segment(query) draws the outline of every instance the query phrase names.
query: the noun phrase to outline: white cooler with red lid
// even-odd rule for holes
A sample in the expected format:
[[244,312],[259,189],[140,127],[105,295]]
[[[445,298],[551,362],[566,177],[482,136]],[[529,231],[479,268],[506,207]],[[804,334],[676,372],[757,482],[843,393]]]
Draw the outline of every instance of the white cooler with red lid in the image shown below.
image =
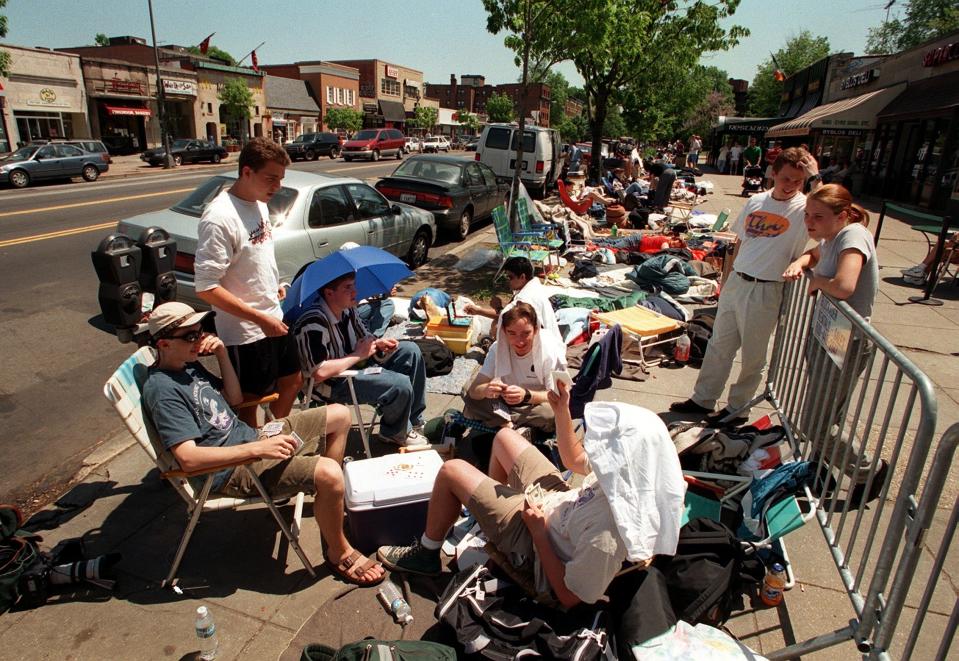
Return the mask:
[[444,461],[434,449],[399,454],[399,453],[350,462],[344,465],[345,505],[351,540],[354,546],[365,553],[373,552],[381,545],[409,544],[420,537],[425,528],[427,506],[437,474]]

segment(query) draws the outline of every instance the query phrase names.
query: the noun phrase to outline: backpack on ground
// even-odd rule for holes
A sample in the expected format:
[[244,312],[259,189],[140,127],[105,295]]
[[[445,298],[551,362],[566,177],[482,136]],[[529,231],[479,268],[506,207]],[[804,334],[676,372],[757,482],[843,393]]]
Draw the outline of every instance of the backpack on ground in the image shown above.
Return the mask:
[[695,366],[701,366],[707,349],[708,343],[712,335],[715,318],[713,314],[696,313],[690,320],[687,325],[687,333],[691,341],[690,355],[689,362]]
[[449,374],[452,370],[455,356],[451,350],[442,342],[436,339],[430,338],[419,338],[411,340],[420,348],[424,361],[427,377],[441,376]]
[[370,638],[346,644],[338,649],[320,644],[305,645],[299,661],[456,661],[456,655],[453,649],[445,645],[427,641],[404,640],[394,641],[379,640]]
[[676,553],[668,565],[663,568],[671,602],[677,617],[692,624],[702,623],[717,627],[726,622],[733,611],[743,609],[742,594],[763,579],[765,568],[755,554],[747,556],[741,542],[725,524],[699,517],[691,521],[681,529]]
[[38,547],[39,536],[21,529],[23,518],[19,510],[11,505],[0,505],[0,614],[4,613],[19,601],[24,591],[22,582],[24,575],[43,561]]

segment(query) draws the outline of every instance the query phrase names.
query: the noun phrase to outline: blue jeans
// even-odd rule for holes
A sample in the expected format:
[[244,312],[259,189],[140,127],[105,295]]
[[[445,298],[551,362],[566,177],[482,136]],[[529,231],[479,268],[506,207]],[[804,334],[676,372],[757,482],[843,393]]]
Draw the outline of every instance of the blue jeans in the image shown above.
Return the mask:
[[[353,378],[358,402],[375,405],[381,416],[380,432],[383,436],[392,437],[407,433],[412,426],[424,424],[422,416],[426,406],[425,401],[426,369],[421,352],[415,343],[403,341],[386,361],[382,363],[383,371],[378,374],[360,374]],[[330,400],[350,405],[352,401],[346,379],[342,379],[332,390]]]
[[379,338],[382,338],[393,316],[395,309],[395,303],[390,299],[378,299],[362,303],[356,307],[356,312],[358,317],[370,333]]

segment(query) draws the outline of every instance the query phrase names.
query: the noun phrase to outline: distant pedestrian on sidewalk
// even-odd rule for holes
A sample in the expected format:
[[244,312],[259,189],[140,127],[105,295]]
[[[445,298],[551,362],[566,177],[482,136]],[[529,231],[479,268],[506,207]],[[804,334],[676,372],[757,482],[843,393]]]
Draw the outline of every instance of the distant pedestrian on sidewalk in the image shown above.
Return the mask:
[[691,138],[689,152],[687,156],[687,167],[694,168],[698,167],[699,154],[702,148],[702,142],[699,136],[694,134]]
[[[768,342],[775,328],[783,291],[783,273],[790,262],[802,254],[808,240],[804,219],[806,197],[801,191],[808,180],[817,188],[820,184],[816,160],[807,152],[793,148],[783,151],[774,165],[774,189],[751,197],[731,229],[738,235],[732,272],[722,291],[713,331],[691,399],[671,404],[670,411],[703,415],[713,422],[740,410],[733,424],[745,423],[748,410],[744,408],[752,399],[762,380],[766,366]],[[741,371],[730,390],[726,409],[713,413],[716,402],[722,394],[731,371],[732,364],[740,347],[742,351]]]
[[734,175],[739,175],[739,165],[742,152],[742,148],[737,139],[734,141],[729,151],[729,159],[730,169],[729,174]]
[[[275,417],[283,417],[289,414],[302,383],[296,345],[284,322],[280,302],[285,296],[286,285],[280,283],[267,204],[278,191],[290,160],[283,147],[265,138],[255,138],[242,149],[238,162],[238,177],[230,188],[221,192],[205,209],[198,227],[198,241],[195,259],[195,289],[199,298],[212,306],[216,313],[217,334],[227,346],[245,399],[255,399],[275,391],[280,396],[270,407]],[[242,417],[251,426],[255,421],[256,409],[247,409]]]

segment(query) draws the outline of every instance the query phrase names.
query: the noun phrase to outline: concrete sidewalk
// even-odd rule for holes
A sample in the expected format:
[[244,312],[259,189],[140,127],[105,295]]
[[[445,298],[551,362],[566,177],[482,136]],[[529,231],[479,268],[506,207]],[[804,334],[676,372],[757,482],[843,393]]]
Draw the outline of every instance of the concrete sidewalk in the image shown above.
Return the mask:
[[[120,433],[113,448],[100,450],[111,459],[94,465],[83,481],[48,511],[62,514],[61,525],[45,533],[45,547],[67,538],[84,537],[91,555],[121,551],[120,582],[112,595],[94,590],[65,595],[40,608],[0,616],[0,649],[11,659],[190,658],[196,648],[192,625],[196,605],[209,605],[218,625],[222,659],[297,659],[304,641],[323,642],[334,646],[366,636],[401,637],[375,598],[375,590],[353,590],[321,568],[322,551],[315,523],[306,518],[302,538],[305,550],[318,569],[320,580],[311,581],[263,508],[203,515],[181,567],[183,595],[155,587],[165,574],[187,517],[181,500],[166,486],[141,450]],[[880,245],[881,285],[873,324],[934,380],[939,403],[938,435],[957,419],[959,358],[953,353],[959,325],[959,290],[952,284],[941,285],[935,295],[946,303],[938,308],[902,304],[919,290],[903,285],[898,270],[917,263],[926,252],[923,237],[893,219],[887,219]],[[733,616],[728,628],[759,653],[845,626],[854,615],[817,525],[813,522],[789,537],[789,550],[799,582],[779,608],[750,608]],[[615,380],[598,398],[641,405],[658,412],[666,411],[670,402],[689,397],[697,370],[653,368],[645,382]],[[956,598],[959,581],[959,555],[950,555],[914,658],[931,658]],[[717,188],[702,208],[713,213],[726,208],[737,214],[743,205],[737,177],[711,176]],[[434,625],[429,597],[432,584],[414,581],[411,600],[416,620],[407,638],[421,636]],[[428,418],[460,404],[458,396],[428,395]],[[453,251],[461,256],[492,240],[492,229],[487,226]],[[820,659],[858,658],[852,642],[811,655]],[[949,511],[941,511],[925,545],[936,550]],[[913,589],[900,630],[912,621],[921,590]],[[956,500],[955,479],[941,502],[950,507]],[[931,551],[920,564],[926,570],[932,562]],[[353,438],[350,451],[359,452],[359,443]]]
[[202,163],[194,163],[186,164],[166,170],[161,166],[153,167],[140,159],[139,155],[111,156],[111,162],[109,170],[100,176],[105,179],[126,178],[147,175],[167,174],[172,175],[187,172],[201,172],[209,170],[216,171],[228,166],[235,168],[237,153],[230,153],[220,164]]

